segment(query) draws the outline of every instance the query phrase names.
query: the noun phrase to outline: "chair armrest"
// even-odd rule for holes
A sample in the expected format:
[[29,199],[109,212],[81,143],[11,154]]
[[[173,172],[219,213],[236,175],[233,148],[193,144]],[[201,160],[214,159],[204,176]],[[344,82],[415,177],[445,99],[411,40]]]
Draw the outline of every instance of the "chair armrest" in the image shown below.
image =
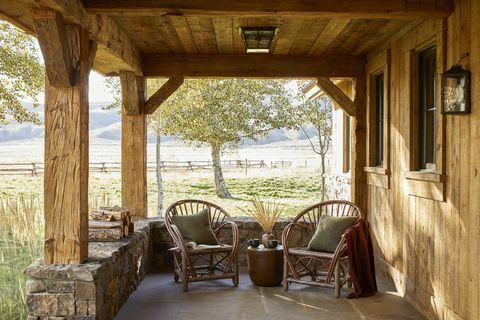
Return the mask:
[[186,244],[177,226],[173,224],[170,226],[172,232],[171,235],[173,241],[176,247],[180,249],[183,252],[187,252],[187,249]]
[[305,227],[300,224],[295,222],[290,222],[285,228],[282,233],[282,243],[284,250],[285,253],[287,253],[289,248],[289,244],[288,242],[290,238],[290,236],[293,231],[293,227],[297,226],[301,227]]
[[337,246],[333,257],[332,256],[332,261],[328,270],[326,278],[326,282],[328,283],[331,281],[336,263],[341,259],[346,252],[347,248],[346,243],[346,239],[342,236],[341,240]]
[[237,225],[233,221],[227,220],[228,221],[224,221],[215,231],[215,234],[217,237],[220,230],[229,226],[231,227],[232,231],[232,244],[234,247],[234,248],[238,247],[239,239],[239,229]]

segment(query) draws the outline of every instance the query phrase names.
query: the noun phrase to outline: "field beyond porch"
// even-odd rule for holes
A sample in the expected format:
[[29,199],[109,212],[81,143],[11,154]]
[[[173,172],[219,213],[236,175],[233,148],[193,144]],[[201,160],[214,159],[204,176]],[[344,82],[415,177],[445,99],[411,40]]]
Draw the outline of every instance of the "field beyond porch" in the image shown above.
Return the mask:
[[[24,319],[26,315],[25,298],[25,279],[21,271],[34,260],[42,254],[43,242],[43,176],[12,175],[10,176],[0,176],[0,183],[3,187],[0,194],[0,218],[2,222],[0,229],[1,234],[0,239],[0,314],[8,319]],[[177,200],[188,198],[197,198],[216,203],[223,207],[233,216],[245,215],[239,208],[247,207],[252,196],[278,201],[284,206],[284,217],[294,216],[302,209],[321,200],[321,191],[320,174],[313,170],[296,168],[288,169],[251,169],[246,176],[243,170],[229,170],[225,172],[227,184],[232,195],[232,199],[220,199],[215,194],[211,170],[189,172],[185,171],[164,172],[164,188],[165,192],[164,209]],[[90,208],[121,204],[121,182],[119,173],[94,173],[90,174],[89,193]],[[157,212],[157,185],[154,171],[148,173],[148,190],[149,216],[155,216]]]

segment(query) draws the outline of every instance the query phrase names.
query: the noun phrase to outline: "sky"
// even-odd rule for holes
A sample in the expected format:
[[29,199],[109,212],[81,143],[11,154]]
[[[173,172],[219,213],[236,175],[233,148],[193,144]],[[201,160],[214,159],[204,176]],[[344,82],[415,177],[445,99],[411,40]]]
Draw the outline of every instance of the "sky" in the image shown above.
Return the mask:
[[[114,100],[112,93],[108,89],[105,85],[104,81],[105,77],[98,73],[92,70],[89,77],[89,103],[109,102],[113,102]],[[44,93],[42,92],[39,96],[39,101],[44,102]]]

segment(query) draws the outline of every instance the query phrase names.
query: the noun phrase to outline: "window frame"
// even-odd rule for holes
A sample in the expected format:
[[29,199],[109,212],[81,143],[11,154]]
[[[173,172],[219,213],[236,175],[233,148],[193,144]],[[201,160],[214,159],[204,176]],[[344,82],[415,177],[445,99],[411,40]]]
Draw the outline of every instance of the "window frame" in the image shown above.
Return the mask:
[[[366,67],[367,79],[367,165],[364,169],[367,174],[367,184],[388,189],[390,182],[390,92],[390,72],[391,52],[389,48],[369,60]],[[380,75],[383,75],[382,102],[383,111],[382,122],[382,139],[381,148],[382,156],[377,155],[380,150],[378,138],[379,136],[378,132],[379,128],[378,122],[378,103],[379,93],[377,89],[377,80]],[[379,162],[380,158],[382,158],[383,162]]]
[[[437,99],[439,88],[438,89],[439,81],[438,83],[437,52],[438,48],[434,46],[418,52],[418,67],[418,113],[419,117],[417,121],[418,127],[418,146],[419,150],[418,155],[417,169],[420,171],[427,171],[434,172],[436,169],[436,146],[438,122],[438,103]],[[428,83],[427,76],[428,68],[427,64],[429,63],[428,59],[431,59],[432,51],[434,51],[435,66],[435,70],[433,82],[434,87],[433,94],[433,107],[428,105]],[[433,112],[434,126],[432,134],[433,144],[431,147],[432,154],[429,155],[427,144],[428,136],[428,113]],[[433,158],[433,162],[427,159],[431,157]]]
[[[446,139],[445,135],[446,119],[441,112],[441,88],[438,87],[441,83],[441,74],[446,68],[446,30],[442,30],[432,37],[418,44],[409,51],[407,53],[405,62],[407,79],[409,82],[406,93],[409,100],[407,100],[409,115],[407,118],[408,124],[405,136],[408,159],[407,160],[407,170],[402,173],[407,182],[408,190],[409,195],[430,199],[437,201],[445,201],[446,179],[445,171],[446,147]],[[419,114],[420,109],[419,90],[419,54],[432,47],[436,47],[436,81],[437,87],[435,94],[436,108],[435,117],[436,115],[435,143],[434,147],[435,157],[435,163],[423,169],[420,163],[420,151]]]

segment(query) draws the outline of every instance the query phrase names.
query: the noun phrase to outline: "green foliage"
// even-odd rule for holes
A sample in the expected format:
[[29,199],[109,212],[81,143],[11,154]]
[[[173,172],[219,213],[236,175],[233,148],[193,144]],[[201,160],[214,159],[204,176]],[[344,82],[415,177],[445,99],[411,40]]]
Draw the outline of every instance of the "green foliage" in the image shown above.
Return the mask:
[[196,144],[205,144],[215,148],[232,147],[237,147],[244,138],[256,139],[275,128],[293,126],[291,115],[292,111],[291,97],[285,88],[286,81],[224,79],[226,80],[187,80],[181,88],[162,106],[163,128],[165,134],[178,135],[182,140]]
[[305,130],[304,131],[311,143],[312,148],[314,152],[322,156],[326,155],[330,146],[332,131],[332,116],[331,103],[329,97],[323,96],[313,100],[306,100],[296,108],[296,112],[299,124],[311,124],[316,128],[318,137],[318,144],[317,146],[313,143]]
[[119,77],[106,77],[105,80],[105,85],[110,92],[112,93],[114,97],[114,101],[108,105],[104,106],[103,109],[106,110],[116,109],[121,110],[121,88],[120,84]]
[[9,123],[10,121],[40,123],[37,113],[30,112],[22,106],[21,100],[28,99],[32,100],[35,107],[39,105],[38,96],[44,87],[44,69],[40,62],[35,44],[35,39],[13,26],[5,22],[0,22],[0,125]]

